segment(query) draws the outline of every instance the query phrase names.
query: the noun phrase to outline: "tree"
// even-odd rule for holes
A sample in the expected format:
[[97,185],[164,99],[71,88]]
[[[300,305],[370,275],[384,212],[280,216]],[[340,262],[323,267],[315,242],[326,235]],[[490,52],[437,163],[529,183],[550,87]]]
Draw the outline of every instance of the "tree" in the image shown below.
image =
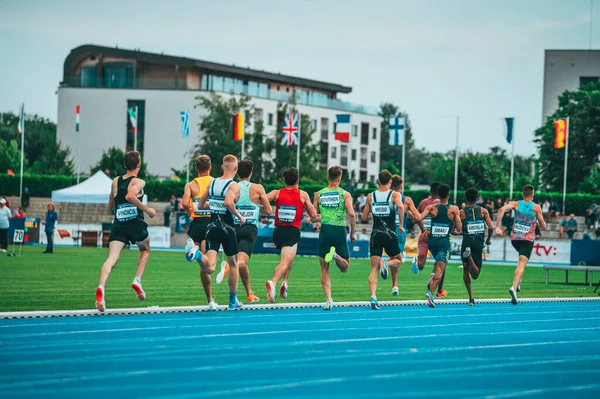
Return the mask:
[[593,83],[582,87],[576,91],[565,91],[559,98],[559,107],[549,119],[540,128],[535,131],[535,139],[539,152],[539,165],[542,183],[547,190],[562,191],[563,185],[564,158],[566,148],[554,149],[555,130],[553,124],[554,120],[569,117],[569,143],[567,182],[567,191],[575,192],[590,173],[590,169],[598,165],[600,153],[600,83]]
[[0,173],[6,173],[9,168],[15,173],[19,173],[20,169],[20,160],[21,154],[16,140],[12,140],[8,141],[3,139],[4,140],[0,140]]
[[587,193],[596,193],[600,192],[600,165],[595,165],[590,169],[590,173],[586,177],[579,186],[579,191]]
[[254,131],[250,138],[246,142],[246,152],[247,156],[253,163],[253,180],[260,183],[267,182],[274,172],[274,165],[269,156],[273,151],[275,147],[275,139],[265,137],[264,132],[264,120],[255,120],[254,125]]
[[40,158],[34,163],[30,169],[31,173],[46,175],[73,175],[75,169],[73,160],[71,158],[70,149],[62,147],[58,140],[47,145],[43,151]]
[[[104,151],[99,162],[91,168],[91,173],[93,174],[100,170],[104,171],[108,176],[114,177],[125,174],[126,170],[123,163],[125,153],[120,148],[112,147],[105,151]],[[142,163],[138,177],[147,179],[156,178],[156,176],[150,175],[147,171],[147,165],[142,158]]]

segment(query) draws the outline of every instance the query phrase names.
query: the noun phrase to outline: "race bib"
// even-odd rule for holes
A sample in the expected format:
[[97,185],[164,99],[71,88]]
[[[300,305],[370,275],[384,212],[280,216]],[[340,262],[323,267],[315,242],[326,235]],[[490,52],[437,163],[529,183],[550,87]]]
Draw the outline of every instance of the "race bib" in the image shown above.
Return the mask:
[[320,194],[320,202],[323,207],[330,208],[334,208],[339,207],[340,203],[340,197],[338,193],[336,192],[326,192],[328,193],[324,193]]
[[138,214],[138,208],[130,203],[125,203],[118,205],[115,214],[117,221],[121,222],[125,222],[137,218]]
[[435,237],[441,237],[448,236],[450,232],[450,227],[446,225],[437,225],[433,224],[431,228],[431,235]]
[[387,202],[375,202],[373,205],[372,210],[372,214],[377,217],[386,217],[390,216],[391,212],[391,208],[389,203]]
[[288,223],[292,223],[294,220],[296,216],[296,207],[294,206],[286,206],[282,205],[278,207],[278,220],[281,222]]
[[210,210],[208,209],[203,209],[199,208],[200,200],[200,198],[194,198],[193,200],[193,204],[194,214],[197,216],[210,216],[211,214]]
[[513,228],[514,233],[519,234],[525,235],[528,234],[531,228],[531,224],[529,223],[519,221],[515,221]]
[[[246,223],[254,223],[258,218],[259,217],[258,210],[256,207],[248,205],[244,206],[242,206],[236,207],[239,213],[246,219]],[[239,219],[235,216],[234,215],[234,220],[236,224],[239,224]]]
[[211,197],[209,200],[210,212],[216,214],[225,215],[227,210],[224,204],[224,198],[216,197]]
[[485,233],[485,227],[483,222],[481,221],[467,221],[467,230],[468,234],[473,235],[481,235]]
[[431,230],[431,219],[430,215],[423,220],[423,224],[424,230]]

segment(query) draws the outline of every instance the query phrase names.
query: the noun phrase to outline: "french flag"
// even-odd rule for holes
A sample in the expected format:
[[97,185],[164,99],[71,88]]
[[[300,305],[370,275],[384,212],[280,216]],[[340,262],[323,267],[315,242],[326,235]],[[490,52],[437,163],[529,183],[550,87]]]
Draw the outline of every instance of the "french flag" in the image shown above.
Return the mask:
[[351,118],[351,114],[340,114],[336,116],[336,129],[334,135],[335,140],[343,142],[350,142]]

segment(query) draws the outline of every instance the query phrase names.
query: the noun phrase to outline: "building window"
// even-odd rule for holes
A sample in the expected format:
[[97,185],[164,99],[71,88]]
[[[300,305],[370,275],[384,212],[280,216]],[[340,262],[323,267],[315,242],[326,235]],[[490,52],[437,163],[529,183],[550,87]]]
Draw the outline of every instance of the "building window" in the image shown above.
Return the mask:
[[257,108],[255,109],[254,120],[255,122],[260,120],[261,122],[263,119],[263,110],[259,108]]
[[367,167],[367,159],[368,153],[367,148],[361,148],[360,155],[360,168],[362,169],[366,169]]
[[332,159],[336,159],[337,157],[337,147],[331,147],[331,157]]
[[347,167],[348,163],[348,146],[346,145],[342,145],[341,148],[341,155],[340,162],[342,167]]
[[328,125],[329,121],[328,118],[321,118],[321,140],[328,140],[328,133],[329,135],[328,129]]
[[377,128],[375,127],[372,128],[372,133],[371,138],[373,139],[377,139]]
[[329,144],[321,142],[320,145],[321,157],[320,162],[322,166],[326,167],[328,163],[328,145]]
[[357,137],[358,135],[358,129],[357,125],[352,125],[352,137]]
[[375,151],[371,151],[370,156],[371,163],[375,163],[376,161],[376,153]]
[[96,87],[97,83],[97,68],[94,66],[85,66],[80,69],[80,87]]
[[135,70],[134,63],[126,62],[116,62],[112,63],[103,63],[103,87],[118,88],[133,88],[134,84]]
[[367,123],[361,123],[361,144],[367,145],[368,144],[369,136],[369,124]]
[[351,152],[351,160],[354,161],[356,160],[357,156],[357,151],[356,149],[352,149]]
[[579,78],[580,83],[579,86],[584,86],[591,83],[595,83],[599,81],[599,77],[597,76],[583,76]]
[[375,176],[374,175],[370,175],[370,181],[374,183],[375,183]]
[[315,132],[317,129],[317,121],[318,120],[314,119],[312,120],[311,121],[311,127]]
[[359,176],[359,181],[362,182],[366,182],[367,178],[367,172],[365,171],[360,171]]
[[267,121],[267,125],[271,126],[273,125],[273,121],[274,115],[272,113],[268,113]]
[[128,111],[131,109],[135,110],[137,114],[136,122],[137,150],[142,156],[144,151],[145,116],[145,100],[127,100],[127,109],[125,109],[125,116],[127,120],[126,143],[126,150],[130,151],[134,150],[135,142],[136,141],[132,131],[132,125],[130,116]]

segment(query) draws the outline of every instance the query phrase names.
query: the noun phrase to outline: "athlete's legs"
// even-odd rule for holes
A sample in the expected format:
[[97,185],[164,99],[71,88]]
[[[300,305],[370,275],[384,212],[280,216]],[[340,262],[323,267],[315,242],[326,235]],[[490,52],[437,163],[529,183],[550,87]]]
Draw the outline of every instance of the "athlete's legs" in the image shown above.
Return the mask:
[[249,257],[246,253],[242,252],[238,252],[239,275],[240,279],[241,279],[245,289],[248,296],[252,293],[250,281],[249,271],[248,267]]
[[[334,261],[339,269],[342,273],[346,273],[348,271],[349,265],[349,260],[345,259],[342,257],[338,255],[337,255],[334,260]],[[322,259],[320,258],[319,258],[320,260]]]
[[140,253],[138,258],[137,267],[135,278],[141,282],[144,273],[149,259],[150,253],[150,240],[148,236],[144,241],[136,242],[137,247],[138,246]]
[[520,255],[518,260],[518,264],[514,274],[514,278],[512,288],[516,289],[522,279],[524,272],[526,266],[529,259],[526,256]]
[[104,287],[110,275],[112,270],[116,265],[119,259],[121,251],[125,246],[124,242],[116,241],[111,241],[109,244],[109,253],[107,258],[102,267],[100,275],[99,286]]
[[424,234],[420,234],[418,238],[418,251],[417,262],[418,268],[419,270],[423,270],[426,263],[428,251],[428,239]]
[[445,262],[436,261],[434,267],[434,275],[432,279],[432,281],[430,285],[430,292],[433,294],[436,290],[441,280],[447,265]]
[[400,264],[398,267],[394,267],[390,266],[390,262],[388,259],[388,265],[391,269],[392,285],[392,287],[397,287],[398,285],[398,279],[399,269],[402,263],[402,254],[398,254],[398,259],[400,260]]
[[[207,300],[207,302],[211,302],[213,298],[212,296],[211,275],[215,270],[213,268],[211,272],[208,268],[206,268],[199,260],[200,268],[200,278]],[[204,256],[207,256],[206,251],[206,240],[204,240],[199,243],[198,242],[194,243],[199,246]]]
[[287,281],[287,278],[291,269],[293,260],[296,255],[297,249],[297,243],[292,246],[288,246],[282,247],[281,251],[280,262],[274,271],[274,273],[271,281],[272,281],[275,286],[281,277],[285,277],[284,281]]
[[469,256],[468,261],[468,265],[465,265],[465,260],[463,260],[463,268],[468,270],[472,278],[475,280],[479,277],[481,270],[475,263],[472,257],[473,256]]
[[238,282],[239,266],[239,261],[238,254],[231,256],[226,256],[227,261],[230,266],[228,277],[228,282],[230,293],[237,293]]
[[440,293],[441,294],[443,290],[443,284],[445,277],[445,267],[443,272],[437,288],[438,293]]
[[470,256],[468,259],[464,259],[464,257],[462,261],[463,265],[463,280],[469,296],[469,299],[473,299],[471,284],[470,275],[470,263],[474,263],[473,262]]
[[371,271],[368,278],[369,284],[370,293],[372,298],[376,298],[377,284],[378,280],[378,276],[380,269],[380,264],[381,256],[371,256],[370,260],[371,266]]
[[331,293],[331,285],[330,280],[329,265],[324,259],[319,257],[319,260],[321,268],[321,282],[324,293],[327,301],[332,300]]

